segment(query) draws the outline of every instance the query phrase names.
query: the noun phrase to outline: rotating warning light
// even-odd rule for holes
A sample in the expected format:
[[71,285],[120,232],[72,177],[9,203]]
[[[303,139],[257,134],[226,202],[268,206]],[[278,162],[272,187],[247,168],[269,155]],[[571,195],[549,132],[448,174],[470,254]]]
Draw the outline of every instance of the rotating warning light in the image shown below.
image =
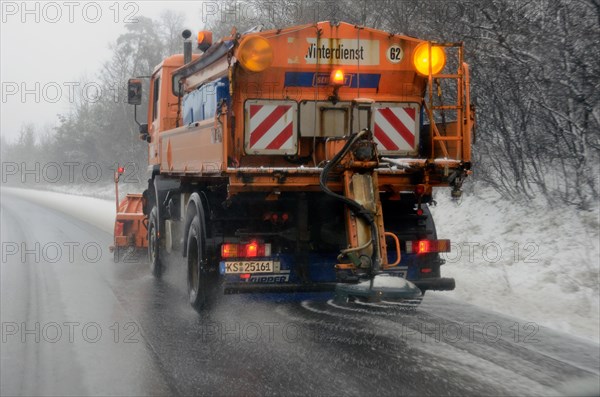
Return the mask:
[[212,44],[212,32],[210,31],[199,31],[197,35],[197,48],[202,51],[206,51]]
[[413,62],[416,69],[419,74],[424,76],[428,76],[430,72],[430,61],[429,59],[431,51],[431,71],[432,75],[436,75],[442,71],[446,63],[446,55],[442,47],[433,45],[429,42],[425,42],[418,45],[415,49],[413,55]]
[[331,73],[330,80],[330,84],[334,86],[342,86],[344,83],[345,77],[344,73],[342,69],[336,69]]
[[237,58],[244,69],[253,72],[259,72],[263,71],[269,67],[273,60],[273,50],[268,40],[260,36],[245,36],[240,43],[237,52]]

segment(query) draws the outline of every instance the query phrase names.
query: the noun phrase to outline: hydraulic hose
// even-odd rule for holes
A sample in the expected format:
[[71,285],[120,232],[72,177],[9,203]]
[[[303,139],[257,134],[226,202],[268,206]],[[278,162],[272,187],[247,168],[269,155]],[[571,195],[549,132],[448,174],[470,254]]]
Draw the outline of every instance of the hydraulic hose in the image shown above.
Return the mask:
[[372,264],[371,270],[373,275],[379,270],[379,247],[377,243],[378,231],[374,215],[372,212],[357,202],[346,197],[338,194],[332,191],[328,188],[327,183],[330,171],[337,165],[350,150],[355,143],[364,135],[369,131],[365,129],[353,134],[343,147],[323,169],[320,175],[320,187],[324,193],[335,199],[340,201],[347,205],[355,215],[360,217],[370,224],[371,232],[371,244],[373,245]]

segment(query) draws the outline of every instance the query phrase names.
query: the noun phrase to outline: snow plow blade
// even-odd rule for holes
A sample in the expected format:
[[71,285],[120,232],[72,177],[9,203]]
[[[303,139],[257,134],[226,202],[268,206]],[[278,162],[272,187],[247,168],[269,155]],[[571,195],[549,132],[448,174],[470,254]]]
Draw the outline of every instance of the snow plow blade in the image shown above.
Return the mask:
[[359,301],[372,303],[387,302],[397,302],[399,303],[415,301],[416,305],[422,298],[422,292],[415,284],[401,277],[396,277],[385,274],[378,274],[373,279],[363,281],[356,284],[337,284],[335,292],[335,301],[339,303],[344,303],[354,301]]
[[142,249],[147,247],[147,230],[145,218],[142,210],[143,204],[143,199],[142,194],[128,194],[119,204],[115,222],[114,235],[114,245],[109,248],[113,252],[118,252],[119,249],[128,248]]

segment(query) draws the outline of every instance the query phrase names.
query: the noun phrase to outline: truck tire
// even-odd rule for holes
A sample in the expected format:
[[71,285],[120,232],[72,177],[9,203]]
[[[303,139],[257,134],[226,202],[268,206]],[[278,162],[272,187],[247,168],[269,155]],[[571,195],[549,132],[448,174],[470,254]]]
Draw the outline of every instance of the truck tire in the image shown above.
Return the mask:
[[158,207],[153,206],[149,216],[148,225],[148,261],[152,275],[156,277],[160,277],[162,270],[162,265],[160,247],[160,241],[158,231],[159,220],[158,217]]
[[207,264],[204,252],[204,244],[201,225],[199,216],[196,213],[189,227],[187,243],[187,264],[188,262],[187,277],[188,293],[190,304],[197,310],[202,309],[206,304],[208,292],[207,287],[207,283],[208,273]]

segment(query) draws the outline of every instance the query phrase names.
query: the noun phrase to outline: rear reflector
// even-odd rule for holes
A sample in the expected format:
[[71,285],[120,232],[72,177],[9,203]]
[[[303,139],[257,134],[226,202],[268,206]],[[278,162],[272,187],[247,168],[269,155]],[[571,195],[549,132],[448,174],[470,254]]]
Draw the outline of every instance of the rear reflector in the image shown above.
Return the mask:
[[410,253],[421,254],[429,253],[450,252],[450,240],[419,240],[415,241],[406,241],[406,253]]
[[222,258],[243,258],[266,257],[271,256],[271,244],[261,244],[254,241],[246,244],[230,243],[226,243],[222,244],[221,249],[221,254]]

